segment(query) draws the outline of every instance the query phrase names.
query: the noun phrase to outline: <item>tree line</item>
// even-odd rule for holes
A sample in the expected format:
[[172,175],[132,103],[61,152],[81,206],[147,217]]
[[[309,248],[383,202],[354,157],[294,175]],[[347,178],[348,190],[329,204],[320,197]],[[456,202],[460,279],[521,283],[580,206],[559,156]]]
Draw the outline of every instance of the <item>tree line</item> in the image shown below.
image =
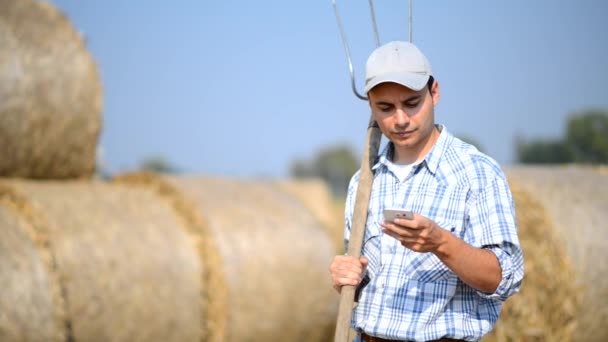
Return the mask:
[[[516,161],[523,164],[560,164],[567,163],[608,164],[608,110],[591,109],[570,115],[567,120],[566,128],[561,137],[552,139],[542,138],[526,139],[518,137],[515,141]],[[320,178],[326,181],[335,196],[344,196],[350,179],[360,166],[360,158],[350,145],[345,143],[341,143],[323,148],[316,152],[311,159],[295,158],[289,166],[289,174],[296,178]],[[162,156],[149,156],[141,161],[139,165],[140,170],[162,173],[176,173],[180,170]],[[463,140],[472,144],[482,151],[484,150],[474,137],[466,136],[460,136]]]
[[[570,115],[563,136],[557,139],[536,138],[527,140],[522,138],[515,139],[515,146],[517,162],[524,164],[558,164],[569,163],[608,164],[608,110],[596,110],[592,109]],[[293,160],[290,166],[290,175],[297,178],[315,177],[324,179],[329,185],[334,195],[343,196],[347,189],[350,179],[359,167],[360,159],[349,144],[339,144],[321,149],[310,160],[300,159]],[[483,151],[482,147],[472,137],[464,136],[463,140],[473,144]]]
[[604,110],[589,110],[570,116],[567,122],[566,129],[562,137],[555,139],[536,139],[528,141],[519,138],[516,142],[516,149],[519,162],[523,163],[548,164],[571,163],[604,164],[608,163],[608,111]]

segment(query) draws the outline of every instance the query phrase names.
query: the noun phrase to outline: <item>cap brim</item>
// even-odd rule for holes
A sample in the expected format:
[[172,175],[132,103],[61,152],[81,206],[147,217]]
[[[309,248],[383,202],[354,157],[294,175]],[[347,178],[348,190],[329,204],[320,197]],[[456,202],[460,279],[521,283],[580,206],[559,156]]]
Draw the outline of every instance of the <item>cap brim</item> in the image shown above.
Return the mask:
[[408,73],[400,72],[398,73],[388,73],[377,76],[370,79],[366,80],[365,89],[365,93],[368,93],[371,89],[380,84],[389,82],[392,83],[396,83],[404,86],[415,91],[419,91],[425,87],[429,79],[430,75],[413,73]]

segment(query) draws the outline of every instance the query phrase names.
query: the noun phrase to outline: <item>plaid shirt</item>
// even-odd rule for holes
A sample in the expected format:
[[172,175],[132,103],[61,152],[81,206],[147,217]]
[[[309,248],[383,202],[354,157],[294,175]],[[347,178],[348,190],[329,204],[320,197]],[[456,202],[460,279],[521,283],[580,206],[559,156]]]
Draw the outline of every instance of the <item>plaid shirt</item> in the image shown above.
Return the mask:
[[[388,143],[373,168],[375,172],[362,253],[369,259],[367,274],[358,290],[358,305],[354,310],[352,324],[355,330],[379,337],[398,340],[425,341],[444,337],[477,341],[492,329],[499,315],[503,301],[519,290],[523,277],[523,257],[517,235],[513,200],[505,176],[496,162],[470,145],[454,137],[443,126],[437,125],[441,132],[439,139],[423,161],[416,165],[402,184],[390,169],[393,143]],[[418,253],[401,246],[398,241],[381,232],[380,223],[383,219],[383,209],[387,207],[402,207],[429,218],[472,246],[491,250],[495,253],[502,269],[502,279],[495,293],[487,294],[476,290],[465,284],[432,253]],[[345,245],[350,235],[354,203],[359,177],[358,171],[351,180],[348,191],[345,214]]]

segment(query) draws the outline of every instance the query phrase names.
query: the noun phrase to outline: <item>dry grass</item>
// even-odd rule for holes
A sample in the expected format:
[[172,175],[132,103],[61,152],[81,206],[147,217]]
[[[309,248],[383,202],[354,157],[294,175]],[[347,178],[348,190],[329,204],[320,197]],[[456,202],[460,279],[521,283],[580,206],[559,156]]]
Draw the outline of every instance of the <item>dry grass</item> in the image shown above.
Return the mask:
[[[0,297],[0,303],[12,303],[15,299],[9,295],[15,281],[25,284],[31,283],[38,302],[10,311],[3,310],[0,321],[0,336],[5,340],[29,340],[124,341],[325,341],[332,337],[338,297],[331,288],[327,268],[334,252],[330,237],[319,221],[296,199],[279,190],[275,184],[224,179],[163,177],[142,174],[122,177],[112,184],[99,181],[66,181],[0,180],[0,231],[3,235],[0,264],[4,271],[0,277],[9,286]],[[55,299],[49,281],[59,289]],[[205,256],[213,257],[214,250],[218,258],[204,261]],[[212,301],[219,312],[209,311]],[[28,320],[38,328],[27,329]],[[5,243],[16,248],[4,248]],[[37,283],[46,279],[43,287]]]
[[72,26],[66,17],[47,2],[31,0],[1,0],[0,5],[0,45],[2,53],[0,60],[0,153],[0,176],[7,177],[40,178],[72,178],[92,175],[95,165],[95,151],[101,126],[101,110],[102,104],[101,87],[95,64],[80,35]]
[[514,341],[572,341],[578,327],[577,314],[580,308],[581,292],[576,283],[576,272],[566,253],[555,229],[554,223],[541,203],[530,193],[524,191],[518,183],[511,181],[510,187],[515,201],[519,236],[525,259],[525,278],[520,292],[506,302],[495,329],[482,340],[486,342],[493,341],[499,342]]
[[325,341],[333,334],[333,323],[337,309],[337,298],[329,284],[328,265],[334,253],[333,245],[326,231],[298,200],[284,193],[271,184],[222,178],[184,177],[165,177],[164,181],[195,206],[208,225],[209,231],[220,254],[227,282],[228,300],[227,304],[228,316],[226,341]]
[[21,216],[34,221],[40,236],[50,242],[62,286],[66,310],[66,340],[87,341],[200,341],[202,337],[200,300],[201,286],[201,268],[194,244],[180,227],[182,223],[173,210],[154,193],[145,189],[131,188],[99,182],[55,181],[38,182],[32,181],[3,180],[0,195],[15,206]]
[[[608,178],[590,168],[571,165],[571,166],[537,167],[519,167],[506,170],[510,180],[519,185],[541,203],[552,222],[553,230],[561,242],[560,246],[575,271],[572,281],[576,284],[581,300],[580,309],[574,312],[576,328],[574,339],[584,341],[608,341],[608,307],[605,302],[608,297],[608,265],[607,261],[608,231]],[[545,280],[545,284],[554,284],[565,286],[558,272],[551,272]],[[546,299],[557,302],[567,301],[569,297],[553,296]],[[534,263],[547,263],[546,258],[539,257]],[[538,239],[539,243],[545,238],[541,235]],[[545,315],[551,315],[551,312],[544,312]],[[530,277],[531,271],[525,272]]]
[[221,342],[226,340],[228,307],[228,298],[227,285],[224,273],[222,260],[209,230],[208,224],[197,207],[183,196],[177,188],[166,181],[161,176],[151,173],[135,173],[123,175],[114,179],[116,183],[126,186],[139,186],[151,189],[169,203],[181,218],[185,229],[195,243],[202,267],[201,280],[203,285],[200,299],[201,303],[202,317],[201,325],[203,329],[204,341],[213,342]]
[[340,205],[337,205],[327,184],[322,179],[294,179],[292,180],[285,180],[277,182],[279,188],[301,201],[304,206],[315,216],[326,229],[332,240],[338,254],[342,254],[344,249],[344,217],[343,201],[340,201]]
[[10,342],[15,341],[46,341],[61,342],[65,341],[65,305],[61,292],[61,288],[46,236],[17,212],[24,211],[19,200],[5,191],[0,190],[1,195],[0,200],[0,282],[2,289],[0,296],[0,341]]

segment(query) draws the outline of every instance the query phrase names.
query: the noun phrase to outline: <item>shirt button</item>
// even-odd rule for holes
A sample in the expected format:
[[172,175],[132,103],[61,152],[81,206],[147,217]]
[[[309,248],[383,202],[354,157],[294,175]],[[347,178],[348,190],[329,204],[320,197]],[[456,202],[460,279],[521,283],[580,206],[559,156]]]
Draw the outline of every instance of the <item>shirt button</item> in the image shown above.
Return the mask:
[[370,317],[370,321],[373,322],[377,321],[376,320],[376,318],[377,317],[374,316]]
[[380,286],[382,288],[386,287],[385,286],[385,283],[381,283]]

